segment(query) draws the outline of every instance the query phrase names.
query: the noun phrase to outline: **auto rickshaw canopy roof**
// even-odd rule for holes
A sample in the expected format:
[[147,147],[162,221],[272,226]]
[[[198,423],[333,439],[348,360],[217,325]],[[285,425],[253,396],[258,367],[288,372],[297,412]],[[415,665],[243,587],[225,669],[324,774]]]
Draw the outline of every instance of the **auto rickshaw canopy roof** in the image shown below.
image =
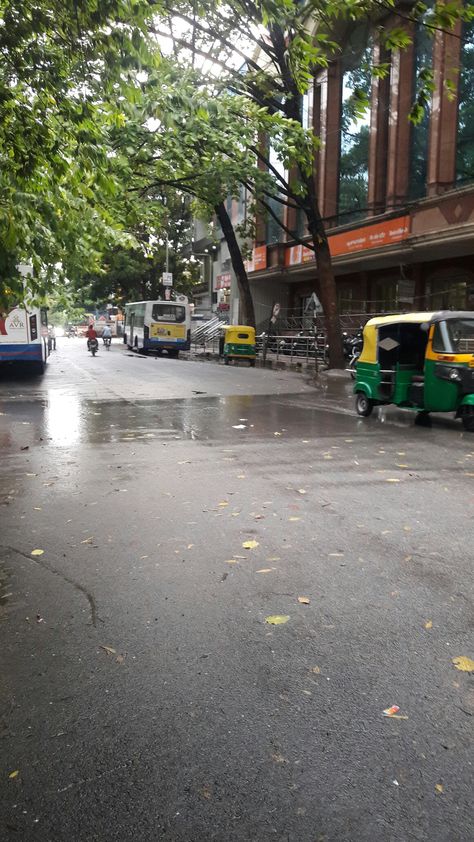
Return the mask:
[[232,325],[225,328],[225,340],[227,343],[232,342],[245,342],[248,344],[255,344],[255,328],[244,325]]
[[363,331],[364,344],[362,352],[359,358],[359,362],[364,363],[375,363],[377,360],[377,332],[378,328],[386,325],[409,324],[431,324],[452,319],[474,319],[474,311],[449,311],[442,311],[416,312],[375,317],[369,320],[366,324]]

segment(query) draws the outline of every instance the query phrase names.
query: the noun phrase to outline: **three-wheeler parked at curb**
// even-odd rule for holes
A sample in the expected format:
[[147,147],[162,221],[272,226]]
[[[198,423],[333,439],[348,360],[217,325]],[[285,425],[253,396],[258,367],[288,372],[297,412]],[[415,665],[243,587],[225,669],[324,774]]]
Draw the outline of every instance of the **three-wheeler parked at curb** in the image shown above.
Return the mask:
[[225,364],[228,365],[230,360],[237,361],[241,359],[245,359],[249,361],[250,366],[255,366],[256,353],[255,334],[255,328],[248,326],[234,325],[225,327],[223,354]]
[[474,432],[474,311],[440,311],[378,317],[368,320],[363,332],[364,345],[356,366],[356,380],[354,388],[357,414],[368,417],[376,405],[393,404],[415,410],[421,423],[432,412],[454,412],[468,432]]

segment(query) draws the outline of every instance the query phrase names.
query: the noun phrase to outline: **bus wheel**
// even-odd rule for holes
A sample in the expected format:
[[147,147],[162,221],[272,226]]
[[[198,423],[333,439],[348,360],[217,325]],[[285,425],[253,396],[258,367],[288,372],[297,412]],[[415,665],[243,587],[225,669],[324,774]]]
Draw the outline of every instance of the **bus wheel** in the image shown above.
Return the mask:
[[178,350],[174,349],[168,349],[168,356],[171,358],[178,358],[179,352]]
[[363,417],[368,417],[372,413],[374,402],[369,398],[362,392],[358,392],[356,398],[356,408],[357,414]]
[[255,367],[255,360],[251,360],[249,361],[250,363],[250,367]]
[[42,376],[45,372],[46,366],[45,362],[42,360],[38,362],[34,362],[32,365],[34,374],[38,376]]

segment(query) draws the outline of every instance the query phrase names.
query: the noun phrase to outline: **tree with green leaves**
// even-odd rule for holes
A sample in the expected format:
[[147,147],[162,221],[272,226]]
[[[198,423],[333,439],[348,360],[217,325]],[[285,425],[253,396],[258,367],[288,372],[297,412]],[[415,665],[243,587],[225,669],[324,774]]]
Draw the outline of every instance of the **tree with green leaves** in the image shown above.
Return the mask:
[[30,264],[34,271],[27,291],[31,297],[44,295],[59,274],[71,276],[85,266],[99,268],[101,246],[128,240],[122,224],[120,201],[120,172],[111,153],[110,129],[119,120],[117,100],[135,97],[140,88],[137,74],[144,65],[152,67],[158,55],[154,46],[149,50],[147,36],[150,19],[158,5],[147,0],[70,0],[0,0],[0,299],[21,298],[25,292],[18,266],[22,263]]
[[[407,23],[420,21],[432,35],[439,29],[451,31],[458,20],[472,18],[472,7],[438,1],[430,7],[419,2],[406,11],[400,11],[395,0],[358,2],[335,0],[266,0],[256,3],[251,0],[229,0],[225,2],[180,2],[165,0],[168,18],[162,17],[157,27],[159,37],[168,39],[175,63],[183,67],[200,68],[203,82],[224,91],[230,91],[265,111],[267,115],[302,125],[301,99],[313,82],[315,75],[341,53],[347,33],[359,22],[370,23],[385,50],[403,50],[412,42]],[[284,174],[272,164],[268,146],[254,141],[255,155],[261,166],[274,176],[273,190],[256,196],[260,204],[298,243],[297,233],[285,227],[275,209],[275,202],[303,213],[317,262],[316,288],[324,309],[330,349],[330,361],[333,366],[343,366],[341,335],[334,274],[325,226],[319,207],[317,185],[313,170],[313,144],[304,143],[304,155],[292,144],[277,150],[289,166]],[[425,68],[420,72],[418,89],[412,112],[412,120],[420,120],[433,89],[432,72]],[[355,88],[352,97],[354,113],[362,113],[368,106],[367,93]],[[371,74],[386,75],[389,70],[387,63],[371,67]]]

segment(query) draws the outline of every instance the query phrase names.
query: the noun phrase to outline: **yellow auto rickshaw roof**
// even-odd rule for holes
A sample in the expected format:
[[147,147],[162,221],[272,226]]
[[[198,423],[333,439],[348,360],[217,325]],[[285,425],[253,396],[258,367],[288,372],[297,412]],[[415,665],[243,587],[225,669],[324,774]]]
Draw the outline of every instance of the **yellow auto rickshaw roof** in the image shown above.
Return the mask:
[[242,325],[231,325],[227,326],[225,330],[226,334],[236,332],[236,333],[241,332],[245,332],[249,334],[249,338],[255,337],[255,328],[250,326]]
[[430,323],[435,315],[437,315],[437,311],[433,311],[429,312],[414,312],[410,313],[376,317],[372,318],[366,323],[366,327],[378,327],[386,324],[409,323],[421,324],[426,322]]

